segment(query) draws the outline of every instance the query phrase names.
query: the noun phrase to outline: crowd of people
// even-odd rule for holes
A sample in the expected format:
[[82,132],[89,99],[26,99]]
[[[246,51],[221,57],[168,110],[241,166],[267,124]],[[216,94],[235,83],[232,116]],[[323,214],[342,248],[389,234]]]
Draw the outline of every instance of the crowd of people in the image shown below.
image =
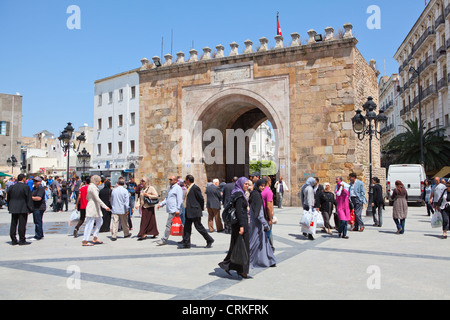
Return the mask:
[[[149,178],[145,176],[136,183],[132,177],[128,182],[121,176],[114,187],[108,179],[96,175],[85,178],[83,182],[76,176],[68,183],[57,177],[27,177],[20,173],[16,180],[12,179],[6,183],[6,204],[11,215],[10,237],[13,245],[29,245],[25,235],[28,214],[32,213],[35,226],[35,234],[32,240],[44,239],[43,218],[49,201],[53,211],[60,212],[64,206],[68,211],[68,202],[73,198],[79,217],[73,231],[74,238],[78,237],[81,226],[85,224],[82,246],[92,246],[104,243],[98,238],[101,232],[111,232],[111,241],[117,241],[119,231],[123,231],[123,238],[130,238],[133,227],[131,218],[136,209],[141,218],[137,240],[141,241],[159,236],[155,210],[166,207],[167,219],[163,235],[157,243],[160,247],[168,244],[174,218],[180,218],[183,227],[182,240],[177,243],[179,249],[191,249],[192,224],[203,237],[206,243],[205,248],[211,248],[214,242],[212,232],[220,232],[231,234],[228,254],[219,265],[227,273],[234,269],[242,278],[249,278],[249,268],[264,268],[276,266],[275,250],[272,229],[277,220],[274,214],[274,201],[282,208],[283,193],[290,191],[281,176],[275,183],[270,176],[261,177],[257,174],[234,179],[228,183],[216,179],[208,181],[205,190],[200,189],[192,175],[188,175],[183,179],[174,175],[168,178],[169,189],[165,198],[161,200],[157,191],[151,184]],[[362,214],[364,204],[372,205],[374,226],[381,227],[383,222],[384,198],[379,178],[373,177],[373,203],[367,203],[365,184],[352,172],[348,177],[349,183],[343,181],[342,177],[336,177],[336,186],[333,191],[330,183],[321,184],[319,178],[309,177],[301,189],[301,201],[304,211],[320,212],[323,219],[323,231],[331,235],[336,228],[339,238],[348,239],[348,230],[361,232],[365,229]],[[438,212],[442,215],[443,238],[447,238],[447,231],[450,226],[450,183],[436,177],[434,187],[427,179],[423,196],[429,216]],[[397,228],[397,234],[404,234],[408,209],[408,193],[401,181],[397,181],[390,199],[393,203],[393,219]],[[221,209],[232,207],[236,222],[232,224],[223,223]],[[206,229],[201,221],[205,209],[209,215]],[[313,241],[315,232],[304,232],[305,237]]]

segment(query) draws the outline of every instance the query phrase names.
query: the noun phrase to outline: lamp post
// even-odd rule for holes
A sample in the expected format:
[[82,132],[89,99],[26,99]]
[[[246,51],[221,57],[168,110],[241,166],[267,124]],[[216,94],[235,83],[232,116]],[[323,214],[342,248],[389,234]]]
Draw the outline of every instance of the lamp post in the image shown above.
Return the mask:
[[11,156],[11,157],[7,159],[7,163],[8,167],[11,167],[12,169],[12,174],[14,177],[14,167],[17,165],[18,161],[14,155]]
[[421,164],[424,168],[424,161],[423,142],[423,133],[422,114],[422,110],[421,101],[422,97],[421,96],[421,87],[420,72],[416,70],[413,66],[410,66],[409,72],[415,72],[418,76],[418,84],[419,90],[418,88],[419,94],[419,124],[420,144],[421,160]]
[[85,171],[86,164],[90,162],[91,156],[87,151],[84,147],[82,151],[78,153],[77,157],[80,164],[81,163],[83,166],[83,170],[82,181],[84,181]]
[[361,142],[367,134],[369,137],[369,155],[370,171],[369,204],[367,210],[367,216],[372,216],[373,191],[372,174],[373,174],[372,167],[372,140],[374,135],[379,141],[381,138],[381,132],[377,130],[379,124],[387,122],[387,118],[382,109],[377,116],[376,111],[377,105],[373,102],[373,98],[369,97],[367,102],[364,104],[363,108],[366,113],[364,117],[362,114],[363,110],[357,110],[355,115],[352,120],[352,124],[354,132],[358,135],[358,138]]
[[[70,148],[74,148],[75,151],[75,145],[72,141],[72,136],[74,131],[75,131],[70,122],[69,122],[67,126],[66,126],[58,138],[60,142],[62,149],[66,154],[67,152],[67,181],[69,180],[70,172],[69,161],[70,163]],[[76,150],[77,153],[79,149],[81,144],[81,143],[86,141],[85,134],[83,131],[76,139],[78,142],[78,146]]]

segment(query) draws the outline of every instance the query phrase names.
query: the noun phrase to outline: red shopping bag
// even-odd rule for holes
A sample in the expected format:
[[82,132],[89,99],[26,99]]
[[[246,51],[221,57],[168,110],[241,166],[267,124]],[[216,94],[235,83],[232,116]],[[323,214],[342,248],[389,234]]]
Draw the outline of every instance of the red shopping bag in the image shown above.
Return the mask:
[[354,210],[352,210],[351,213],[351,218],[350,223],[352,226],[355,222],[355,217]]
[[172,221],[171,233],[171,236],[182,236],[183,234],[183,226],[181,220],[182,219],[178,216],[175,216]]

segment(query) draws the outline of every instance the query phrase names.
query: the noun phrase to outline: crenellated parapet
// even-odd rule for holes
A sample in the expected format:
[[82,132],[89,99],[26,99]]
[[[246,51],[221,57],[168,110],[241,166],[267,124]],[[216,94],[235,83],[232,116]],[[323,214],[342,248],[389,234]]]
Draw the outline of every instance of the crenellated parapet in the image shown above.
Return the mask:
[[352,31],[353,27],[351,23],[346,23],[343,27],[345,32],[337,36],[333,27],[326,27],[324,36],[318,37],[318,33],[313,29],[307,31],[308,37],[306,43],[302,45],[301,41],[301,37],[299,33],[295,32],[290,35],[292,39],[288,45],[284,44],[284,38],[280,35],[274,36],[275,44],[272,49],[269,46],[269,40],[265,37],[259,38],[259,47],[256,49],[253,48],[253,43],[250,39],[244,42],[245,48],[241,54],[239,51],[239,44],[235,42],[229,43],[230,51],[226,56],[225,47],[221,44],[217,45],[215,53],[208,47],[203,48],[203,54],[199,59],[197,50],[193,49],[189,51],[190,56],[188,60],[183,52],[176,53],[176,60],[174,63],[172,55],[166,53],[164,63],[160,62],[160,57],[154,56],[152,64],[146,57],[141,60],[142,65],[140,71],[163,68],[175,65],[180,65],[196,63],[231,57],[235,58],[241,56],[252,54],[257,54],[292,48],[301,49],[319,43],[324,43],[341,40],[352,39],[353,35]]

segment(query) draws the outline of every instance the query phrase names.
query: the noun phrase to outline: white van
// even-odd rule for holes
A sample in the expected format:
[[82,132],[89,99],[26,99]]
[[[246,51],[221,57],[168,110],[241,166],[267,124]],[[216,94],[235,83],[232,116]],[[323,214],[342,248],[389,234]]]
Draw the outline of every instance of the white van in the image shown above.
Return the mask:
[[406,189],[408,194],[408,202],[422,203],[422,199],[421,197],[424,190],[424,181],[426,178],[425,170],[421,165],[415,164],[402,164],[400,165],[390,165],[386,182],[387,184],[387,196],[389,200],[389,204],[392,205],[390,198],[395,187],[395,182],[398,180],[402,182]]

